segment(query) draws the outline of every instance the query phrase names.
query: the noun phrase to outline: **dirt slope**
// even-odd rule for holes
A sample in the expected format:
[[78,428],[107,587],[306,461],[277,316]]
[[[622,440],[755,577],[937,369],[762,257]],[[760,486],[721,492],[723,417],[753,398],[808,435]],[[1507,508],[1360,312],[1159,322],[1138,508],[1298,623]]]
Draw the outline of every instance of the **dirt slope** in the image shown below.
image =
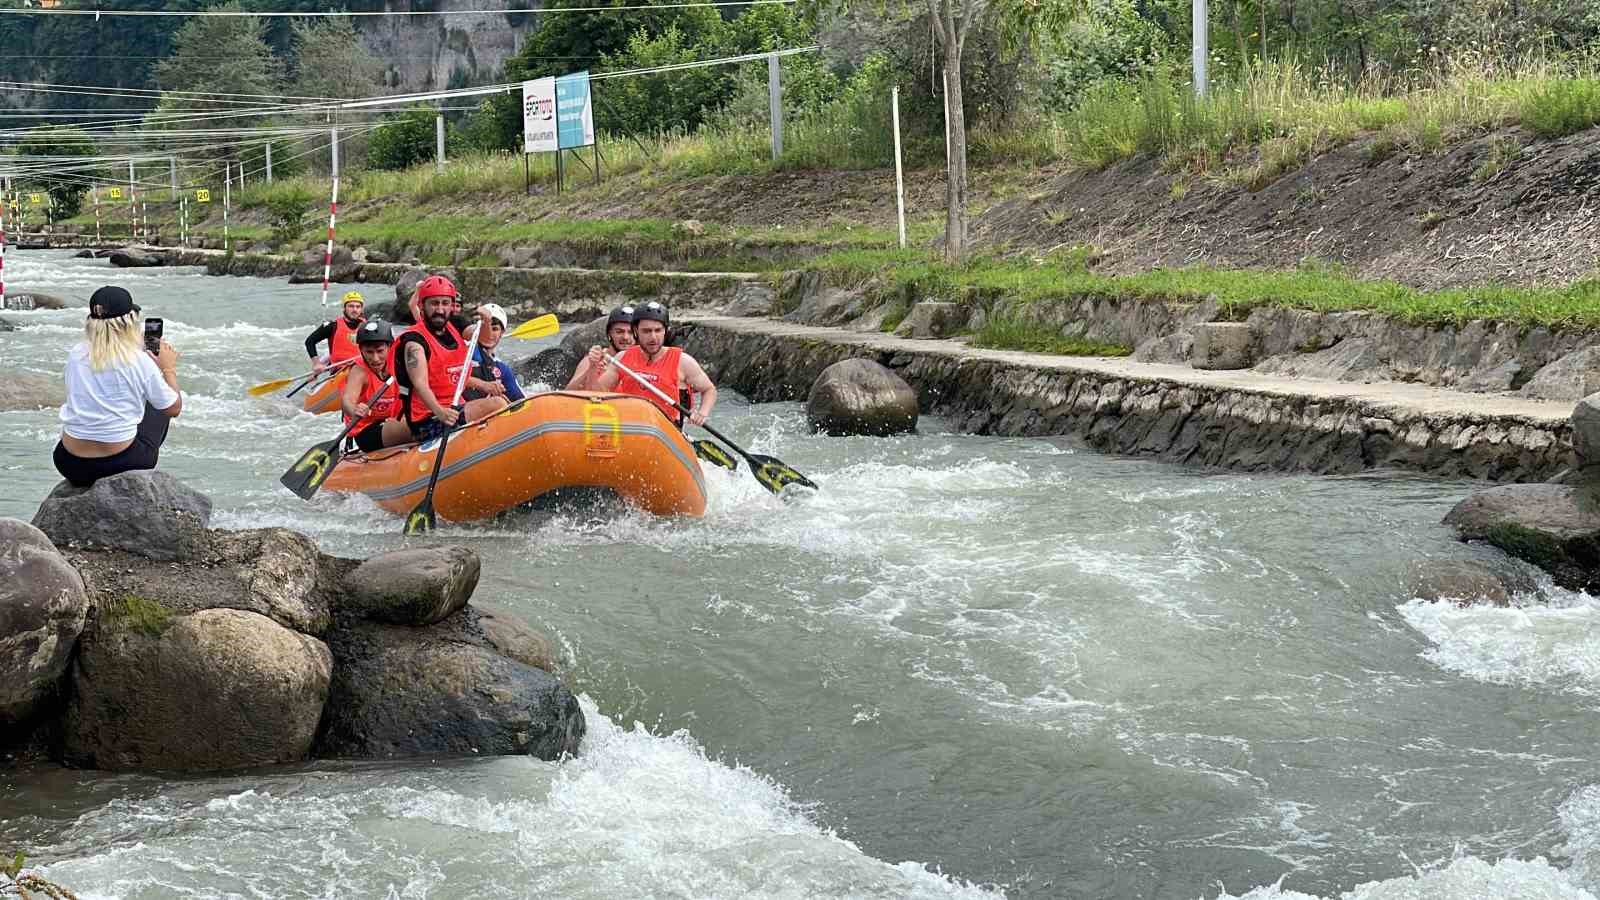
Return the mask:
[[[1425,288],[1486,282],[1566,282],[1594,274],[1600,259],[1600,131],[1592,130],[1554,141],[1538,140],[1518,129],[1509,129],[1448,146],[1436,155],[1401,153],[1386,157],[1370,138],[1344,146],[1254,192],[1221,180],[1188,178],[1163,172],[1152,159],[1130,161],[1099,172],[1066,171],[1026,198],[1001,201],[976,218],[972,232],[979,245],[1041,250],[1061,245],[1093,244],[1106,254],[1097,267],[1116,273],[1200,263],[1228,267],[1292,268],[1307,260],[1339,263],[1358,276],[1389,278]],[[1497,173],[1484,167],[1488,160],[1504,161]]]

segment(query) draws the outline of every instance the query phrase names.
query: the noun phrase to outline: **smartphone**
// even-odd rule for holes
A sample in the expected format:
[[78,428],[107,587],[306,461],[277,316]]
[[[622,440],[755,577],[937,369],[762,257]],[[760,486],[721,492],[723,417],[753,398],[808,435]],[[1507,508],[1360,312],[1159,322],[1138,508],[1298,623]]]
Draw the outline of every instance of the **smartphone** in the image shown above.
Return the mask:
[[153,317],[144,319],[144,339],[146,348],[150,353],[158,355],[160,350],[160,343],[163,335],[164,323],[163,319]]

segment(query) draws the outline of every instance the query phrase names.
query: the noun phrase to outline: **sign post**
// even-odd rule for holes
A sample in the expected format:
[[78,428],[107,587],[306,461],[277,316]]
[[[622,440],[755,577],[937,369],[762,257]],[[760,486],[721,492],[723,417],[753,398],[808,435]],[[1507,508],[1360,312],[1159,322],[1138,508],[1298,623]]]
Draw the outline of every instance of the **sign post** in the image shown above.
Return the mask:
[[531,179],[527,154],[559,151],[556,122],[556,80],[553,76],[522,82],[524,136],[525,192],[531,192]]
[[895,161],[899,248],[905,249],[907,241],[904,207],[903,177],[898,99],[898,86],[893,86],[891,94],[891,99]]

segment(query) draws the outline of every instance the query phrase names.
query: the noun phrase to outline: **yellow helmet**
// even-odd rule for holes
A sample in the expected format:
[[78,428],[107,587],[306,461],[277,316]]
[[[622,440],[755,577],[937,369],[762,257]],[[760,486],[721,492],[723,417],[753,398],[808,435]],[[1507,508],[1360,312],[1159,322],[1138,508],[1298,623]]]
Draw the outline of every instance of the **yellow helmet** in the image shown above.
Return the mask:
[[340,305],[353,302],[364,305],[364,297],[359,291],[351,290],[343,295]]

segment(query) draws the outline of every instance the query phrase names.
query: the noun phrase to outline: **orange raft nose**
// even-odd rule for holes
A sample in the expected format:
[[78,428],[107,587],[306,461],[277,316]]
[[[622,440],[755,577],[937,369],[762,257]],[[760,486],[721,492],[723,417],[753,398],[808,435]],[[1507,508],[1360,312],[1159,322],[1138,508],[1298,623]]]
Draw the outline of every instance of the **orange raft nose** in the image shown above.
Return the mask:
[[348,370],[340,372],[332,378],[307,392],[302,403],[302,409],[316,415],[340,411],[340,395],[346,383]]
[[[619,394],[563,391],[533,395],[502,412],[452,433],[434,495],[434,508],[442,518],[458,523],[487,518],[562,487],[610,488],[627,501],[655,515],[703,516],[706,504],[705,482],[693,448],[680,431],[648,400]],[[365,494],[386,510],[404,516],[422,499],[437,456],[438,440],[346,457],[327,479],[324,490]]]

